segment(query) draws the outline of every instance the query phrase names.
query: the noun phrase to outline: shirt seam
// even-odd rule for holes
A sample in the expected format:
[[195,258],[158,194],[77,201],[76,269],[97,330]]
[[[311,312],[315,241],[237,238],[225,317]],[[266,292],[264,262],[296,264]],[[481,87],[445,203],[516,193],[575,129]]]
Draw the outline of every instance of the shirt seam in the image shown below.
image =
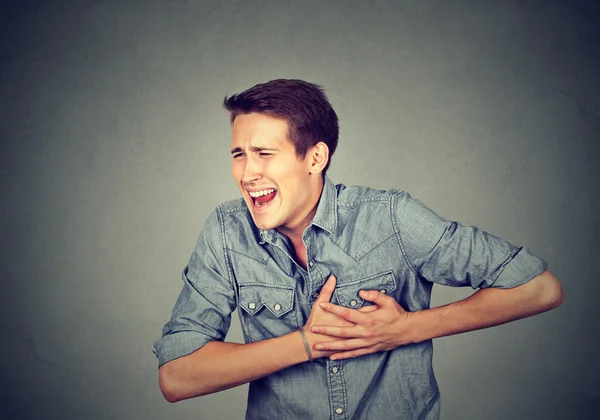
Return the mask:
[[241,204],[241,205],[235,207],[229,208],[223,208],[222,205],[218,205],[219,210],[223,213],[227,213],[245,212],[249,211],[246,205],[245,204]]
[[267,259],[261,260],[257,258],[251,256],[239,251],[233,249],[228,247],[226,244],[224,249],[230,252],[232,252],[236,254],[241,255],[252,260],[257,262],[267,267],[268,261]]
[[222,214],[223,210],[220,206],[217,206],[217,218],[219,222],[219,226],[221,231],[221,237],[223,254],[225,259],[225,263],[227,270],[228,278],[231,288],[235,289],[233,285],[233,274],[231,271],[231,266],[228,252],[227,239],[225,233],[224,219]]
[[391,216],[391,220],[395,235],[399,245],[403,259],[413,274],[419,278],[421,277],[413,266],[410,262],[401,236],[400,230],[397,224],[396,220],[397,202],[400,192],[392,194],[391,199],[390,212]]
[[385,238],[371,249],[369,251],[357,258],[355,258],[358,262],[373,252],[378,248],[385,244],[391,237],[395,236],[395,232]]
[[340,203],[338,199],[338,207],[342,207],[347,208],[355,207],[362,204],[367,203],[381,203],[385,204],[386,201],[390,201],[388,197],[372,197],[368,198],[363,198],[356,201],[348,202],[344,202]]

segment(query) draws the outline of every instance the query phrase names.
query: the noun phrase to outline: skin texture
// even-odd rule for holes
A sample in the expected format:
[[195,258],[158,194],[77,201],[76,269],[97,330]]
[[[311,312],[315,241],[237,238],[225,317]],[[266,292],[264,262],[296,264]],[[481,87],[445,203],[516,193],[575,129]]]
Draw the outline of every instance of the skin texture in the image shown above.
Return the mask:
[[[189,355],[175,359],[162,365],[159,370],[159,384],[164,397],[169,403],[228,389],[257,379],[298,363],[306,362],[308,358],[300,333],[294,332],[283,336],[247,344],[242,344],[212,341]],[[310,343],[322,343],[339,338],[311,333],[311,327],[316,324],[345,327],[353,324],[321,308],[322,303],[329,302],[335,289],[335,279],[333,275],[322,288],[319,296],[313,305],[311,312],[304,329]],[[313,358],[330,357],[334,352],[323,350],[312,350]],[[375,309],[374,305],[364,308],[360,313],[367,313]]]
[[[323,287],[304,327],[314,358],[329,357],[333,359],[351,358],[433,338],[490,327],[547,311],[561,304],[563,297],[561,286],[553,275],[547,271],[525,284],[511,289],[482,289],[465,299],[448,305],[416,312],[407,312],[392,298],[376,291],[362,291],[361,297],[376,304],[355,310],[331,304],[330,300],[337,281],[332,275]],[[329,158],[328,149],[324,143],[319,143],[310,149],[304,157],[296,155],[294,146],[287,140],[287,121],[254,113],[237,116],[232,126],[232,176],[249,208],[255,224],[262,229],[276,229],[290,239],[295,249],[297,262],[306,266],[306,251],[301,239],[303,232],[314,216],[323,186],[322,172]],[[294,332],[283,336],[248,344],[241,344],[212,341],[190,354],[163,364],[159,370],[159,384],[166,399],[171,402],[220,391],[252,381],[308,359],[300,333]],[[248,192],[276,188],[277,193],[273,201],[263,208],[256,207]]]
[[391,350],[399,346],[444,336],[495,326],[550,310],[560,305],[563,300],[562,288],[557,280],[548,270],[523,285],[510,289],[487,288],[479,290],[466,299],[450,304],[426,310],[414,312],[407,312],[392,298],[375,290],[361,291],[361,297],[376,304],[377,310],[367,314],[351,309],[324,302],[320,304],[323,309],[352,323],[352,326],[315,325],[311,328],[312,332],[339,337],[337,341],[315,344],[315,349],[333,351],[332,360],[344,359],[381,351]]
[[[311,149],[304,158],[299,158],[292,143],[287,140],[288,125],[285,120],[273,118],[262,114],[253,113],[238,116],[232,126],[232,176],[249,208],[254,222],[261,229],[276,229],[292,239],[292,243],[297,243],[303,231],[307,227],[314,216],[323,186],[323,181],[320,174],[328,159],[327,145],[320,143]],[[267,189],[276,188],[277,193],[273,201],[263,208],[256,208],[248,192]]]

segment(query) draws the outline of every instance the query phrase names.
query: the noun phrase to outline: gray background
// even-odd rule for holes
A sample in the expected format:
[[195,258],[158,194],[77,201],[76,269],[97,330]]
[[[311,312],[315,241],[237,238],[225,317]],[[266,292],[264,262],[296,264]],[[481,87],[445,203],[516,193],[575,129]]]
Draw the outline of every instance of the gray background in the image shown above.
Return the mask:
[[[0,12],[1,224],[2,228],[0,386],[2,419],[238,419],[244,415],[246,386],[174,405],[164,402],[157,385],[157,361],[150,348],[170,313],[181,285],[180,277],[205,217],[217,203],[239,196],[230,174],[230,135],[226,112],[219,107],[223,96],[276,77],[301,78],[324,85],[341,121],[341,141],[329,174],[335,182],[404,189],[447,218],[479,226],[543,256],[564,286],[566,301],[558,310],[516,323],[435,341],[435,364],[442,395],[443,419],[586,419],[600,415],[598,269],[599,202],[600,64],[600,2],[534,1],[347,1],[195,1],[2,1]],[[467,296],[470,290],[434,288],[435,305]],[[241,341],[237,316],[228,339]]]

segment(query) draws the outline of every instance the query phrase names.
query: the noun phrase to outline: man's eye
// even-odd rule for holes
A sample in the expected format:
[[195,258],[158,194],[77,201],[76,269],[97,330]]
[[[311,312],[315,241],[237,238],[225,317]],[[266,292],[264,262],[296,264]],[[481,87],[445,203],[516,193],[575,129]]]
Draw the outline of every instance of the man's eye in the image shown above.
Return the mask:
[[235,159],[243,156],[243,153],[237,153],[239,154],[234,154],[233,157]]
[[271,156],[272,156],[272,153],[261,152],[260,154],[259,152],[259,155],[264,157]]

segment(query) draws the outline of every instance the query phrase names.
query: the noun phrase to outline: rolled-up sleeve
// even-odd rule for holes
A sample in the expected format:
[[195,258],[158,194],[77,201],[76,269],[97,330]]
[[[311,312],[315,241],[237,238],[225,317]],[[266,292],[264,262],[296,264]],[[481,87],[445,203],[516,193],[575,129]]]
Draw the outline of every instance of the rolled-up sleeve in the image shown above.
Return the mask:
[[231,314],[236,306],[235,293],[229,278],[219,213],[216,209],[207,219],[205,223],[189,262],[182,275],[183,287],[175,305],[170,319],[163,328],[162,337],[154,343],[153,350],[159,360],[159,366],[174,359],[190,354],[209,342],[214,340],[223,341],[230,326]]
[[525,283],[546,270],[547,262],[532,254],[527,248],[514,246],[505,240],[472,226],[464,226],[457,222],[452,222],[444,219],[405,192],[396,192],[394,207],[394,221],[402,250],[407,263],[416,274],[429,281],[450,286],[469,286],[475,289],[488,287],[511,288]]

